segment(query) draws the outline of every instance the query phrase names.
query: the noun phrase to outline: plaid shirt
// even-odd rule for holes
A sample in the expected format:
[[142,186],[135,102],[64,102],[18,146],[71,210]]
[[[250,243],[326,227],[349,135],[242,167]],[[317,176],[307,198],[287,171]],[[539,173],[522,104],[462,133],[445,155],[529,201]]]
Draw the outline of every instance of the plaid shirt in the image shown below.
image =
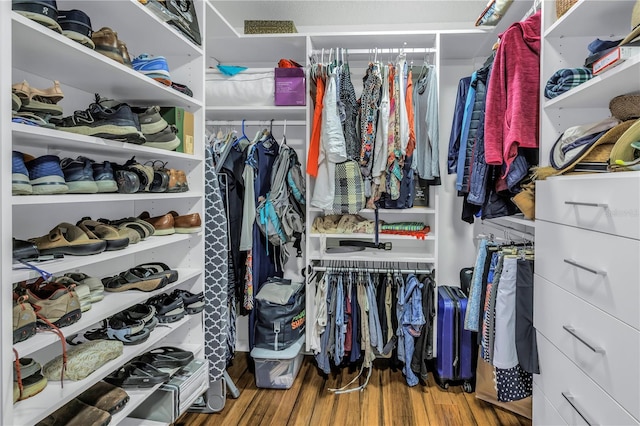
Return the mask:
[[579,67],[577,68],[564,68],[557,71],[552,75],[546,84],[545,89],[545,97],[551,99],[575,87],[590,80],[593,76],[591,69],[583,67]]

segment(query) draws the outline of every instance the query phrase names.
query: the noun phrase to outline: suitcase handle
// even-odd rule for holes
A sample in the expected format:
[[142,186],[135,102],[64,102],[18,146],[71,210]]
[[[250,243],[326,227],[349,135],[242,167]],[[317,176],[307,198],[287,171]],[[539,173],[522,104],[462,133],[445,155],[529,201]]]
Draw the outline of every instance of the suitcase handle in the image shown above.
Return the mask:
[[584,338],[578,335],[575,329],[571,326],[567,325],[563,325],[563,329],[566,331],[594,352],[603,354],[605,353],[605,349],[597,346],[595,346],[590,343]]
[[572,395],[568,393],[562,392],[561,394],[565,399],[571,406],[580,416],[589,426],[595,426],[598,424],[588,419],[588,416],[586,416],[580,411],[576,405],[575,400],[575,399]]
[[564,259],[563,262],[573,266],[584,270],[589,272],[593,274],[605,276],[607,275],[607,272],[602,270],[598,270],[581,264],[571,259]]

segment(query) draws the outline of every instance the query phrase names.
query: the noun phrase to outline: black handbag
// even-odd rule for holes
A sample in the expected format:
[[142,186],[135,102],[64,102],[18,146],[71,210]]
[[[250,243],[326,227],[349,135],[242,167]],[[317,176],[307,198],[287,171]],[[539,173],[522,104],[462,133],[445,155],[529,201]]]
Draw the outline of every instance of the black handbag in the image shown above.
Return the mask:
[[270,278],[262,285],[255,298],[255,306],[256,314],[254,347],[279,351],[286,349],[305,335],[306,320],[304,286],[303,282],[294,282],[280,278]]

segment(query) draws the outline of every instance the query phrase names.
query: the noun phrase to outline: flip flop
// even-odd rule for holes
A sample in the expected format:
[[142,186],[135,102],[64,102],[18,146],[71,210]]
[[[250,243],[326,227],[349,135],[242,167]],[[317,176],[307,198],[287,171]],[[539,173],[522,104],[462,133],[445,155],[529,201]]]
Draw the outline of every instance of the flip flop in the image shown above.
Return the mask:
[[137,265],[136,268],[142,268],[147,269],[151,271],[156,274],[165,274],[167,278],[169,283],[177,281],[178,277],[178,271],[170,269],[170,267],[164,263],[158,262],[148,263]]
[[128,387],[137,387],[141,388],[152,387],[157,384],[163,383],[170,378],[169,374],[159,370],[155,367],[146,363],[137,361],[133,361],[126,364],[105,378],[105,381],[119,387],[125,388]]
[[156,348],[136,358],[136,360],[152,365],[157,368],[175,368],[188,365],[194,358],[193,352],[183,350],[179,348],[166,346],[162,347]]

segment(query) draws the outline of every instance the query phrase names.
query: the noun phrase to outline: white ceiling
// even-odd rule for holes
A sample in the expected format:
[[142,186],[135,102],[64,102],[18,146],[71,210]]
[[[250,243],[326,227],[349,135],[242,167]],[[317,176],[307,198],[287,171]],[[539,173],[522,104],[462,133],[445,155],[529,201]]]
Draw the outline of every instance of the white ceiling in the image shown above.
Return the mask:
[[260,1],[252,0],[209,0],[239,34],[243,34],[244,20],[292,20],[300,33],[311,33],[383,30],[422,30],[473,29],[475,21],[486,6],[488,0],[425,0],[417,1],[395,0],[354,0],[350,1],[332,0],[264,0]]

